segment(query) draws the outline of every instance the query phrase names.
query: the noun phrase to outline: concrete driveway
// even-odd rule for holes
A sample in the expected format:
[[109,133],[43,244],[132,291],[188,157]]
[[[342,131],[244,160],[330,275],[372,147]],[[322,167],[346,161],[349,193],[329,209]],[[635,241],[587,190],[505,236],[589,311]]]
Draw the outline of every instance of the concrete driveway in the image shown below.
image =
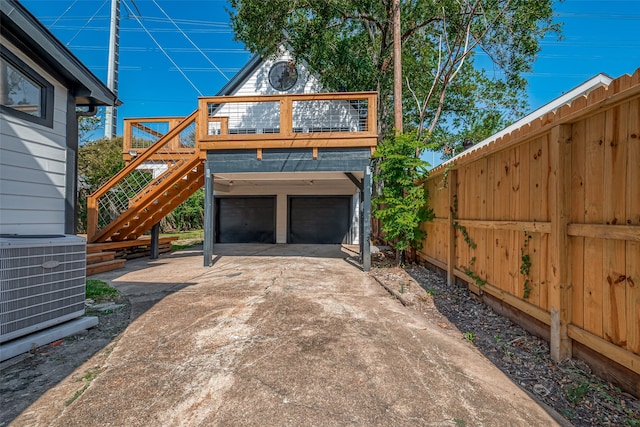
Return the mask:
[[374,426],[542,426],[557,425],[549,415],[464,340],[447,335],[421,315],[404,307],[348,258],[355,254],[337,246],[217,245],[214,267],[202,268],[202,252],[179,252],[156,261],[141,260],[128,262],[127,269],[95,276],[107,280],[130,296],[136,318],[125,331],[97,375],[80,397],[62,410],[51,405],[51,399],[40,399],[14,421],[14,425],[111,426],[334,426],[351,425]]

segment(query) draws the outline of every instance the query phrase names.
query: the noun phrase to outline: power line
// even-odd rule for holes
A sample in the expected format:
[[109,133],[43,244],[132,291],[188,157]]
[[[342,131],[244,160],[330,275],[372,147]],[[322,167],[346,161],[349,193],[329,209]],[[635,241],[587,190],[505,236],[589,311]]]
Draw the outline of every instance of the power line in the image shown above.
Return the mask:
[[200,95],[198,96],[203,96],[202,92],[198,88],[188,77],[177,64],[168,54],[164,49],[147,29],[144,25],[133,12],[125,0],[123,3],[131,15],[132,15],[147,34],[158,47],[161,51],[178,70],[182,75],[196,91]]
[[56,24],[64,15],[70,11],[77,2],[79,0],[74,0],[74,1],[58,18],[50,25],[49,29],[53,28]]
[[195,48],[202,54],[202,56],[229,82],[230,78],[210,59],[192,40],[187,34],[182,31],[182,30],[175,22],[159,5],[156,0],[152,0],[153,2],[158,8],[165,16],[178,30],[191,44]]
[[74,35],[66,44],[66,46],[69,46],[73,41],[88,25],[101,10],[106,4],[108,0],[104,0],[102,4],[85,24],[85,25],[78,30]]

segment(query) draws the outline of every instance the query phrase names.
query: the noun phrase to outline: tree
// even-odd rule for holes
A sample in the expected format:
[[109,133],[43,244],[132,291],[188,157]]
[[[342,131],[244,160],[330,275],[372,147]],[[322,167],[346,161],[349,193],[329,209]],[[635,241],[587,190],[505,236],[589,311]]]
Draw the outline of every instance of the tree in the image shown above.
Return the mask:
[[83,145],[87,143],[92,133],[103,126],[103,120],[102,116],[96,115],[94,116],[80,116],[78,119],[78,135],[79,145]]
[[[457,140],[470,128],[470,122],[481,123],[491,131],[521,115],[524,105],[526,82],[522,76],[530,70],[540,48],[539,41],[551,32],[557,32],[560,28],[552,22],[552,0],[444,0],[422,1],[401,1],[403,74],[405,78],[403,93],[404,122],[406,130],[416,130],[418,138],[426,140],[418,152],[434,139],[440,147]],[[393,2],[389,0],[276,0],[265,2],[246,0],[229,0],[233,8],[230,12],[232,25],[237,39],[245,43],[250,50],[265,56],[275,54],[280,46],[287,46],[298,60],[305,61],[311,70],[319,75],[324,86],[331,90],[375,90],[379,92],[379,134],[382,141],[392,128],[393,32]],[[487,72],[475,61],[479,57],[491,70]],[[495,122],[496,115],[502,119]]]
[[122,137],[109,139],[101,139],[89,142],[79,147],[78,156],[78,225],[80,233],[86,232],[87,218],[87,197],[98,189],[126,165],[122,157]]
[[374,176],[374,180],[379,184],[381,189],[379,193],[373,200],[374,211],[372,215],[381,220],[381,229],[385,234],[385,239],[393,244],[394,248],[399,251],[398,263],[404,265],[404,251],[411,246],[419,249],[426,234],[420,227],[422,223],[434,219],[434,213],[427,205],[428,193],[425,185],[415,183],[427,177],[427,171],[428,163],[420,158],[414,156],[416,148],[423,145],[415,133],[406,133],[398,135],[389,135],[374,154],[374,158],[382,160],[379,164],[379,173]]

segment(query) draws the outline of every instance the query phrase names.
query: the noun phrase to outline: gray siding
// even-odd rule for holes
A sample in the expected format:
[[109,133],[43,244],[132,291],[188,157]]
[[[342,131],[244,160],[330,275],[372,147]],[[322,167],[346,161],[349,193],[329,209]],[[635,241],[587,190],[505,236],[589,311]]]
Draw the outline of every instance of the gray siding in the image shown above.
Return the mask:
[[2,143],[0,147],[0,234],[61,234],[65,232],[65,212],[66,164],[67,152],[66,143],[67,89],[3,38],[2,43],[35,71],[54,85],[54,105],[53,128],[48,127],[21,120],[13,116],[0,113],[0,139]]

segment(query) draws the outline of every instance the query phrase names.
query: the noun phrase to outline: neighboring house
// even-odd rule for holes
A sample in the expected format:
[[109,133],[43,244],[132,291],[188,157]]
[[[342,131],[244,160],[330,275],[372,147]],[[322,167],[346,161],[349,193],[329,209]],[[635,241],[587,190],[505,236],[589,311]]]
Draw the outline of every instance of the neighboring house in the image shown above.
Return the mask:
[[[0,20],[0,244],[0,359],[5,359],[26,350],[41,341],[32,339],[17,346],[15,339],[26,335],[79,317],[84,314],[85,285],[85,239],[75,236],[78,130],[76,106],[86,107],[83,114],[94,114],[97,106],[114,105],[118,102],[115,95],[94,75],[27,10],[17,0],[2,0]],[[78,321],[79,329],[86,327],[86,322]]]

